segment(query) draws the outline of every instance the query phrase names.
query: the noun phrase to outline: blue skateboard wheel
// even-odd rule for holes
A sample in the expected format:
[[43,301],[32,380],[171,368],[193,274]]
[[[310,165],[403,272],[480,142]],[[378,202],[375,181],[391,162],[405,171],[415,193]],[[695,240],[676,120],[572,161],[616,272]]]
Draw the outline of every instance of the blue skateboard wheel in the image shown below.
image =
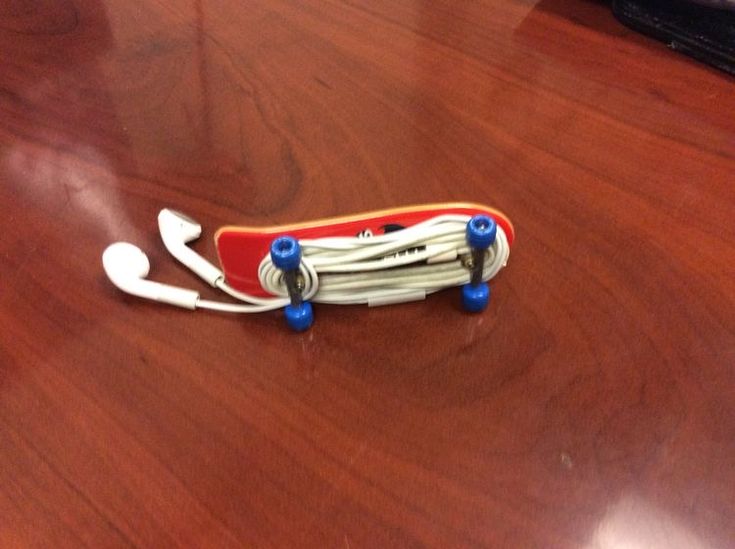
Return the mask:
[[485,250],[495,242],[497,231],[497,225],[493,218],[486,215],[476,215],[470,219],[467,225],[466,234],[467,241],[471,248]]
[[313,323],[313,309],[311,303],[306,301],[297,306],[291,305],[287,305],[284,310],[287,323],[292,330],[299,332],[307,330]]
[[286,271],[298,270],[301,260],[301,249],[297,240],[290,236],[282,236],[272,240],[270,252],[272,261],[277,268]]
[[484,282],[476,285],[466,284],[462,286],[462,301],[464,309],[469,312],[479,312],[485,309],[488,304],[490,295],[490,290],[488,284]]

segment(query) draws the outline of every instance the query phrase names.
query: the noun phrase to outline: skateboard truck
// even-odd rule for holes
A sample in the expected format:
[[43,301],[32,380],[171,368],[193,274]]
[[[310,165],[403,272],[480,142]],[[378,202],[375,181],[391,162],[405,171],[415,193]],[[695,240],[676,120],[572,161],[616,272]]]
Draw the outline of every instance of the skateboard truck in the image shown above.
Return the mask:
[[298,332],[307,330],[313,324],[313,311],[311,303],[302,299],[303,283],[299,269],[301,261],[301,248],[297,240],[290,236],[280,236],[272,241],[270,249],[271,258],[275,267],[283,271],[283,277],[291,302],[284,310],[287,323],[293,330]]
[[470,260],[466,262],[466,266],[471,270],[470,282],[462,286],[462,301],[464,309],[470,312],[479,312],[485,309],[489,301],[490,291],[488,284],[482,280],[486,250],[495,242],[497,230],[496,222],[490,217],[486,215],[474,215],[467,224],[466,238],[471,250]]

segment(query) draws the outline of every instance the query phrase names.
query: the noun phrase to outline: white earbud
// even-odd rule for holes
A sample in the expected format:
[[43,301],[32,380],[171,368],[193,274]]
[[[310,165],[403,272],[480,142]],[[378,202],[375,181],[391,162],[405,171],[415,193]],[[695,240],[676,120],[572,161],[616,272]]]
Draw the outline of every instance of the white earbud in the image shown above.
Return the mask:
[[199,294],[194,291],[146,280],[150,267],[149,259],[142,250],[133,244],[122,242],[116,242],[107,247],[102,256],[103,267],[108,277],[116,287],[125,292],[136,296],[190,309],[196,309],[199,301]]
[[168,251],[180,262],[187,267],[212,286],[216,287],[218,282],[224,279],[224,275],[221,270],[191,249],[186,244],[198,238],[201,234],[201,225],[194,220],[183,214],[170,209],[162,209],[158,217],[159,231],[164,244]]

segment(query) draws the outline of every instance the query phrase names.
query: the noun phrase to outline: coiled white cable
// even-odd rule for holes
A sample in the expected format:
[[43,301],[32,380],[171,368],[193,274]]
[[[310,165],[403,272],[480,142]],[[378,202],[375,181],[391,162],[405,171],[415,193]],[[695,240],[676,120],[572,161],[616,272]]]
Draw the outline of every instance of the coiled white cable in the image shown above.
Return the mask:
[[[427,295],[443,289],[468,283],[471,275],[466,263],[470,253],[465,234],[470,215],[440,215],[399,231],[368,237],[333,237],[300,240],[302,255],[300,268],[303,299],[321,303],[382,305],[422,299]],[[268,298],[257,297],[235,290],[221,278],[215,285],[230,296],[251,305],[228,304],[199,299],[198,307],[229,312],[261,312],[281,308],[290,303],[282,272],[273,265],[269,254],[259,264],[259,279],[264,289],[278,297]],[[486,251],[482,279],[486,281],[494,277],[507,263],[510,249],[505,231],[498,225],[495,243]]]

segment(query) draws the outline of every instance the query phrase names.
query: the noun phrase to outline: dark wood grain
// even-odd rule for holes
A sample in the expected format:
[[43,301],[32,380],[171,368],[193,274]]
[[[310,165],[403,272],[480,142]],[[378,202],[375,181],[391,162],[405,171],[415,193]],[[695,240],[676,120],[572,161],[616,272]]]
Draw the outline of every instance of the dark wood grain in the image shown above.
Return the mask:
[[[604,3],[579,0],[396,1],[4,0],[0,13],[0,547],[228,546],[319,547],[733,547],[735,525],[735,81],[620,27]],[[508,268],[495,280],[492,306],[478,317],[461,313],[453,290],[418,303],[377,309],[318,306],[315,328],[300,336],[286,331],[279,313],[234,317],[178,310],[123,296],[105,279],[99,259],[104,246],[115,240],[135,241],[150,254],[153,279],[207,290],[167,255],[157,235],[156,213],[168,205],[200,219],[207,232],[195,249],[214,258],[213,230],[224,224],[274,224],[408,204],[469,199],[499,207],[514,220],[518,235]]]

